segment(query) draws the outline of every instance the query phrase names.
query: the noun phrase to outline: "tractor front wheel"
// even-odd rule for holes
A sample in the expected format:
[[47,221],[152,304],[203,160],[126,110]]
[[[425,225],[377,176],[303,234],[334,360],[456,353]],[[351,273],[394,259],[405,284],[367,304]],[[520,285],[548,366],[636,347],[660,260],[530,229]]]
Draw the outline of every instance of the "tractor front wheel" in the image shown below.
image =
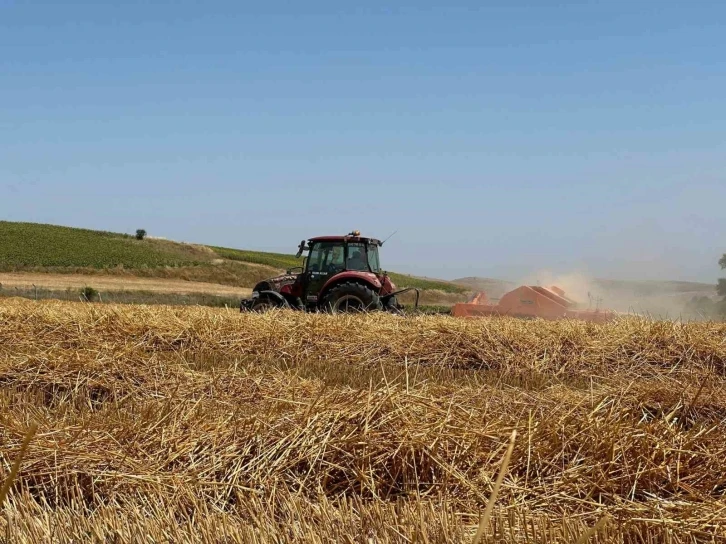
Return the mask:
[[379,296],[369,287],[363,284],[354,282],[346,282],[332,288],[329,293],[325,296],[324,305],[325,309],[334,313],[357,313],[369,311],[380,310],[382,306]]
[[251,305],[250,310],[254,312],[262,313],[266,312],[275,308],[279,308],[280,304],[276,301],[269,297],[260,297]]

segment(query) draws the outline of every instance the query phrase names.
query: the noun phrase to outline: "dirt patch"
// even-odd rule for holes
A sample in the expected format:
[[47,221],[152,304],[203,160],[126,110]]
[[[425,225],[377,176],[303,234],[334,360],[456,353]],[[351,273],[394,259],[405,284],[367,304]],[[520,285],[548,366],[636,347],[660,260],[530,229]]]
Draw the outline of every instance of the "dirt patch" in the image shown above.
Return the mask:
[[246,296],[251,293],[251,289],[203,282],[197,282],[169,279],[105,276],[93,276],[70,274],[14,273],[0,273],[0,284],[6,287],[22,287],[26,288],[35,286],[47,289],[80,289],[87,286],[91,286],[98,290],[108,290],[119,291],[128,290],[183,294],[196,293],[235,296]]

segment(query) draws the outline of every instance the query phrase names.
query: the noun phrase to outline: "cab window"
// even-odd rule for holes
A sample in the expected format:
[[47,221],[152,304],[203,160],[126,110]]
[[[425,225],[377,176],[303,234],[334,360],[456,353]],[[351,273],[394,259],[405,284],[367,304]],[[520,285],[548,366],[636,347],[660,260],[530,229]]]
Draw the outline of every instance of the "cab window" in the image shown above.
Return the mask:
[[380,273],[380,268],[379,253],[378,246],[374,245],[369,245],[367,253],[368,263],[370,270],[376,273]]
[[370,271],[366,253],[366,248],[365,244],[359,243],[350,243],[348,246],[348,254],[346,264],[346,269],[354,271]]
[[330,271],[336,273],[345,270],[345,255],[344,246],[341,244],[334,244],[332,247],[330,257],[330,261],[328,266]]
[[308,258],[308,271],[313,272],[319,272],[326,273],[335,272],[343,270],[344,260],[344,250],[341,244],[326,242],[322,242],[313,245]]

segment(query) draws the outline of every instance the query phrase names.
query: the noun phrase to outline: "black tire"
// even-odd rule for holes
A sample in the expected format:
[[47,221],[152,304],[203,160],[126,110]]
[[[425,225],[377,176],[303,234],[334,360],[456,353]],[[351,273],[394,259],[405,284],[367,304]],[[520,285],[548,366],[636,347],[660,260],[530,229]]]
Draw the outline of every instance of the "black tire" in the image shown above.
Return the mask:
[[250,308],[251,311],[259,313],[263,313],[275,308],[279,308],[280,306],[279,302],[268,296],[264,296],[255,300],[252,304]]
[[377,293],[365,284],[354,282],[346,282],[333,287],[324,298],[324,302],[323,307],[328,311],[335,313],[357,313],[369,311],[382,310],[382,304]]

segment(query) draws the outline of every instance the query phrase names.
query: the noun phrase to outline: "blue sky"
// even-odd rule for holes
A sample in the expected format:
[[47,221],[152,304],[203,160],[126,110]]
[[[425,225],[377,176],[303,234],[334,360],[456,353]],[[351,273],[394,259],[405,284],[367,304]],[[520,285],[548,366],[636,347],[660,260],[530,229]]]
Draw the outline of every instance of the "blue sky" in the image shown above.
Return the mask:
[[399,230],[384,250],[384,264],[391,269],[448,278],[475,275],[516,279],[541,269],[614,278],[716,280],[719,256],[726,251],[726,6],[721,2],[591,2],[327,2],[27,2],[0,0],[0,218],[132,232],[141,226],[154,236],[237,247],[291,252],[302,237],[359,230],[381,238]]

